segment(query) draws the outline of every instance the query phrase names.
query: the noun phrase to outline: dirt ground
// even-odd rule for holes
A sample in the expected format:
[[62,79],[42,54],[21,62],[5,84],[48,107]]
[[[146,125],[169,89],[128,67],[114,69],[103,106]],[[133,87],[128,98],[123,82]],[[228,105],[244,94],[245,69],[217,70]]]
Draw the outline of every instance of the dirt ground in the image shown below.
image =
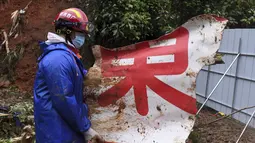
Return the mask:
[[[203,125],[215,120],[221,117],[217,112],[209,108],[204,108],[201,112],[198,117],[195,124],[194,131],[191,133],[190,138],[190,142],[188,143],[235,143],[240,135],[245,125],[245,124],[239,122],[239,121],[229,118],[224,119],[208,125],[202,126]],[[247,128],[246,132],[244,134],[241,139],[239,143],[255,143],[255,129],[251,128]]]
[[[208,108],[204,108],[201,112],[196,120],[194,131],[190,135],[188,143],[235,143],[245,125],[233,119],[226,118],[226,119],[204,126],[203,125],[221,117],[221,116],[216,114],[217,112],[213,110]],[[33,115],[31,108],[33,105],[32,99],[32,95],[27,93],[21,92],[17,89],[5,89],[0,91],[0,107],[13,107],[15,104],[17,110],[22,112],[21,116],[21,120],[23,120],[25,125],[33,125],[33,123],[27,120],[29,116]],[[2,139],[7,139],[15,137],[20,136],[22,132],[21,127],[17,125],[16,121],[12,118],[0,118],[0,143]],[[255,129],[251,128],[247,128],[247,129],[242,138],[240,143],[255,143]],[[28,104],[16,106],[18,103],[22,103],[26,102],[30,104]],[[3,110],[0,109],[3,114]],[[24,109],[25,110],[19,110]]]
[[[14,48],[17,44],[21,44],[25,47],[25,51],[22,59],[19,61],[15,71],[16,75],[16,79],[14,83],[5,89],[0,89],[0,108],[5,106],[9,107],[18,103],[26,101],[32,102],[31,90],[33,86],[33,82],[36,69],[36,59],[38,55],[39,48],[37,43],[41,40],[45,40],[47,32],[53,30],[51,23],[56,14],[61,10],[68,7],[72,7],[72,0],[34,0],[28,8],[27,13],[25,19],[25,26],[21,35],[17,38],[10,41],[10,49]],[[237,139],[243,129],[244,125],[230,119],[225,119],[207,126],[200,127],[194,128],[194,132],[190,135],[190,143],[234,143]],[[4,29],[8,32],[11,26],[11,13],[16,10],[24,8],[28,4],[30,0],[8,0],[10,1],[3,6],[1,3],[0,11],[1,13],[0,18],[1,20],[0,25],[0,29]],[[2,138],[7,139],[11,137],[15,137],[20,135],[21,131],[20,127],[16,127],[13,120],[9,119],[0,119],[0,139]],[[201,111],[200,117],[197,120],[196,125],[204,124],[217,118],[219,118],[218,116],[214,116],[215,112],[207,109]],[[249,128],[245,133],[240,143],[255,143],[255,130]]]

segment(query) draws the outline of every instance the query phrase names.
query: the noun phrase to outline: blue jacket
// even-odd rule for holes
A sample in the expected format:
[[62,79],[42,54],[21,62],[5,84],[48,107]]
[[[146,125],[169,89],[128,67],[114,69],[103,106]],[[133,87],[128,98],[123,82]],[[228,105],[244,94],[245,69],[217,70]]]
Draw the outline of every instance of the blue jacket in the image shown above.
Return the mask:
[[81,143],[85,142],[83,132],[87,131],[90,128],[91,124],[90,120],[88,118],[88,109],[87,105],[83,103],[83,79],[86,71],[83,67],[82,63],[72,51],[68,49],[64,43],[57,43],[48,45],[43,42],[39,44],[44,53],[39,57],[38,62],[38,72],[37,70],[34,86],[34,112],[35,120],[36,142],[39,143]]

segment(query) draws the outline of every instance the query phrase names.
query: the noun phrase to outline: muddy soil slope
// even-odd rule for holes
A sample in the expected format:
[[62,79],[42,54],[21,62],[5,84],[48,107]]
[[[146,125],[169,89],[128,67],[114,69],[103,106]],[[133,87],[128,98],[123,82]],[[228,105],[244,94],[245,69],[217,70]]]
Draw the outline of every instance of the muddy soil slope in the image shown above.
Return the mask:
[[[15,83],[21,90],[28,91],[32,89],[34,77],[36,69],[36,60],[39,52],[38,41],[45,40],[48,31],[54,31],[52,24],[52,22],[58,12],[65,8],[71,7],[74,3],[72,1],[64,0],[33,0],[28,7],[26,12],[24,21],[24,25],[22,29],[22,33],[15,39],[10,39],[9,44],[10,49],[15,48],[17,44],[22,44],[25,49],[24,54],[22,59],[18,62],[16,70],[16,79]],[[30,1],[31,0],[6,0],[5,4],[1,4],[0,10],[1,14],[0,17],[1,21],[0,24],[0,29],[4,29],[5,31],[9,31],[12,25],[11,17],[11,13],[15,11],[15,10],[19,10],[25,8]]]

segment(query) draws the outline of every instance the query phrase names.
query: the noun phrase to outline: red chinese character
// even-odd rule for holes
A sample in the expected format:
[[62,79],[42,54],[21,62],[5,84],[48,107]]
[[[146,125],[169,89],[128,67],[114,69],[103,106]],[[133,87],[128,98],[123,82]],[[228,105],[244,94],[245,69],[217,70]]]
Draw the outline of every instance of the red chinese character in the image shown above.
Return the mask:
[[[99,96],[99,104],[104,107],[114,103],[126,94],[130,89],[133,85],[136,106],[138,113],[143,116],[147,115],[149,110],[148,106],[148,102],[146,90],[146,85],[156,93],[164,99],[179,108],[189,113],[195,114],[197,109],[196,108],[196,99],[179,91],[172,87],[157,79],[154,75],[177,75],[181,74],[187,70],[188,64],[188,45],[189,33],[187,29],[180,27],[172,33],[164,36],[157,40],[158,41],[166,40],[176,38],[176,44],[168,46],[162,46],[155,48],[150,48],[149,42],[145,42],[139,43],[135,45],[136,49],[135,50],[115,51],[101,50],[102,56],[102,73],[104,77],[118,77],[122,76],[126,77],[117,84],[108,90],[103,93]],[[174,54],[174,62],[162,63],[147,63],[147,58],[150,56],[171,55],[169,54]],[[115,66],[111,65],[112,60],[117,59],[121,59],[134,58],[134,65]]]

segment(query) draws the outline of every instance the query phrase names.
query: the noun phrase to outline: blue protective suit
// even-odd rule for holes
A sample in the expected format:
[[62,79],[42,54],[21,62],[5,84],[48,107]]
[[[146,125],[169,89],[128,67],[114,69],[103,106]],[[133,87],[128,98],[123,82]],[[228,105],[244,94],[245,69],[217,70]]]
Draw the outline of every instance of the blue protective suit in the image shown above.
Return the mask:
[[83,67],[82,63],[72,51],[67,48],[66,44],[62,43],[55,43],[47,45],[44,41],[39,44],[44,53],[39,57],[38,62],[38,69],[35,80],[34,87],[34,112],[35,120],[36,142],[39,143],[81,143],[85,142],[83,132],[85,132],[90,128],[91,124],[90,120],[88,118],[88,109],[87,105],[83,103],[83,78],[86,73],[86,71]]

